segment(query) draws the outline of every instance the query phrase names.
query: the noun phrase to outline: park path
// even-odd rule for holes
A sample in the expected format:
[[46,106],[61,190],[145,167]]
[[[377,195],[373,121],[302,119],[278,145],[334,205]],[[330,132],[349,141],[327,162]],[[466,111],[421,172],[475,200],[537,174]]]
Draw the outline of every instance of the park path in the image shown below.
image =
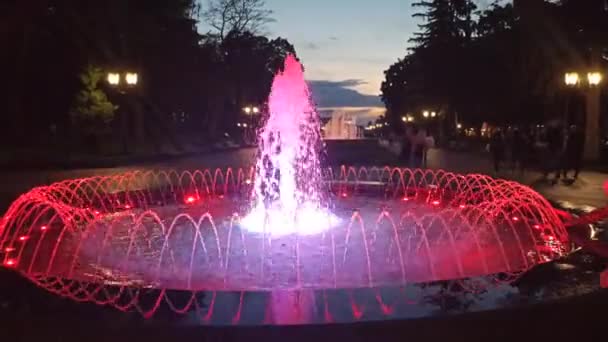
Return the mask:
[[[126,167],[65,170],[30,170],[24,171],[0,170],[0,212],[3,212],[18,195],[27,191],[33,187],[47,184],[65,179],[84,177],[96,175],[111,175],[137,170],[164,169],[188,170],[210,168],[244,167],[252,165],[255,160],[256,148],[245,148],[193,156],[170,161],[142,164]],[[537,172],[527,172],[523,176],[507,171],[496,176],[502,178],[515,180],[532,187],[549,199],[566,206],[570,203],[579,206],[604,207],[608,205],[608,197],[604,194],[603,185],[608,178],[608,174],[590,171],[584,171],[577,182],[570,186],[560,184],[552,186],[538,181],[541,175]],[[327,154],[322,158],[327,165],[384,166],[389,165],[399,166],[403,165],[396,154],[380,146],[373,140],[361,141],[327,141]],[[428,152],[427,167],[431,169],[442,169],[458,173],[471,173],[492,174],[491,160],[485,152],[456,152],[443,149],[433,149]]]

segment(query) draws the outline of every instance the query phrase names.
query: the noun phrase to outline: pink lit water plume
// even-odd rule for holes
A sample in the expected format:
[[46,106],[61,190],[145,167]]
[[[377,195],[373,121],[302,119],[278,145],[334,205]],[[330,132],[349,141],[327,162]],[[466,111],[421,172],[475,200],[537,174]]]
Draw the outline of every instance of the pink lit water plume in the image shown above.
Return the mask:
[[275,76],[269,98],[269,116],[259,135],[259,155],[256,166],[254,209],[242,222],[243,226],[250,231],[268,234],[275,237],[292,234],[306,235],[319,233],[337,224],[338,219],[323,205],[321,192],[322,180],[319,156],[322,146],[319,117],[312,103],[309,90],[304,78],[303,68],[294,56],[289,55],[285,61],[283,70]]

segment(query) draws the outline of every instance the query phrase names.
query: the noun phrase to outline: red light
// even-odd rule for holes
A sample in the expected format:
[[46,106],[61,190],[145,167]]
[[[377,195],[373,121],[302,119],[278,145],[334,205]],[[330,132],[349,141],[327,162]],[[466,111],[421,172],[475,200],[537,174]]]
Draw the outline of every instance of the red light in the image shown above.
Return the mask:
[[101,213],[99,211],[95,210],[94,213],[95,215],[99,215]]
[[459,207],[459,208],[464,209],[466,206],[463,204],[462,203]]
[[519,221],[519,218],[515,216],[511,219],[514,221]]
[[46,226],[41,226],[40,229],[41,231],[45,231],[49,228]]
[[8,253],[15,251],[15,248],[11,247],[7,247],[6,249],[5,247],[5,252]]
[[8,259],[4,262],[4,266],[8,267],[12,267],[16,266],[16,260],[14,259]]
[[542,228],[539,226],[541,225],[536,224],[533,226],[533,228],[538,229]]
[[343,193],[340,195],[344,198],[348,197],[348,194],[344,192],[345,193]]
[[405,202],[409,201],[409,198],[408,197],[405,197],[401,200]]
[[186,196],[185,202],[189,204],[192,204],[196,202],[196,198],[193,196],[188,196],[187,198]]
[[132,207],[128,204],[126,204],[125,207],[125,209],[129,209]]
[[27,236],[21,236],[18,238],[20,242],[21,240],[22,242],[27,240],[29,237]]
[[440,201],[436,200],[432,202],[433,205],[438,206],[440,203]]

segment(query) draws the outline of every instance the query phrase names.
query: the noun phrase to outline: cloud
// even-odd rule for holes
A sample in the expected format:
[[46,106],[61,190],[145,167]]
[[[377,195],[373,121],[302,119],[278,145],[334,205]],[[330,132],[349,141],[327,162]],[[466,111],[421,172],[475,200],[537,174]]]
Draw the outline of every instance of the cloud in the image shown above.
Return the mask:
[[321,48],[320,45],[313,42],[308,42],[304,44],[304,48],[308,50],[319,50]]
[[350,88],[365,84],[365,81],[357,79],[348,79],[340,81],[316,80],[309,81],[312,94],[314,100],[319,107],[372,107],[383,106],[379,96],[363,94]]

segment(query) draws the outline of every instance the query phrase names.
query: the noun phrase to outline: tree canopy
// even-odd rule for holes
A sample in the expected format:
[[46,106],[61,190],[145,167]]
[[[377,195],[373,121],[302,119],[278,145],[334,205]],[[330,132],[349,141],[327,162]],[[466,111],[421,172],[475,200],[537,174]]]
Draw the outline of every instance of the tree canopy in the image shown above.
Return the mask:
[[[10,127],[9,133],[23,130],[47,132],[49,125],[57,125],[60,130],[72,127],[71,109],[75,102],[84,102],[83,94],[98,95],[81,82],[82,71],[89,66],[103,74],[111,70],[123,72],[136,71],[140,76],[137,93],[127,97],[129,102],[137,102],[145,112],[146,125],[157,130],[161,135],[171,131],[168,126],[183,126],[186,131],[179,135],[191,134],[197,138],[211,138],[236,130],[236,119],[242,107],[251,103],[263,105],[271,85],[272,77],[287,53],[295,53],[295,49],[287,40],[280,38],[270,39],[261,34],[262,24],[270,20],[263,1],[246,0],[212,1],[217,5],[230,5],[232,12],[223,35],[199,33],[199,20],[208,20],[201,12],[207,7],[195,0],[109,0],[103,1],[46,0],[42,1],[16,1],[2,2],[0,24],[3,28],[0,38],[4,50],[13,53],[0,55],[0,64],[15,66],[7,69],[8,82],[4,82],[1,90],[8,115],[3,116],[3,127]],[[17,135],[4,135],[10,143],[21,143],[21,138]],[[131,106],[121,106],[120,115],[129,115]],[[116,103],[115,95],[109,93],[107,101]],[[183,119],[175,121],[177,114]]]
[[412,45],[407,54],[388,68],[381,89],[389,121],[397,123],[402,115],[433,107],[448,116],[458,113],[458,119],[477,124],[485,121],[500,124],[507,123],[540,121],[549,116],[555,116],[562,106],[563,96],[560,96],[564,72],[570,68],[585,70],[591,62],[591,50],[607,52],[608,42],[605,33],[608,29],[608,6],[604,0],[577,1],[565,0],[557,2],[542,1],[515,1],[515,5],[498,1],[479,11],[471,0],[425,0],[412,4],[419,12],[413,15],[422,21],[419,31],[409,40]]

